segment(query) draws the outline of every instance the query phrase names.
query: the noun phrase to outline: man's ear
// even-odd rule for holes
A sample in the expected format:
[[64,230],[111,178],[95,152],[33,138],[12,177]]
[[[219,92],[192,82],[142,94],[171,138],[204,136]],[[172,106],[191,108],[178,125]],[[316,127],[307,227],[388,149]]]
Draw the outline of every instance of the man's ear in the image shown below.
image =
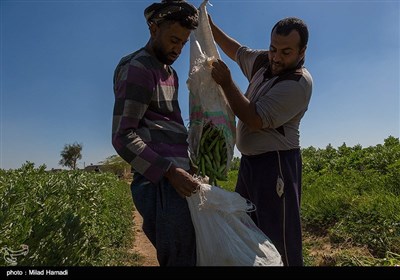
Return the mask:
[[154,22],[150,22],[149,24],[149,28],[151,36],[153,37],[155,36],[157,31],[159,27]]
[[307,45],[305,45],[301,51],[300,49],[300,55],[302,58],[303,60],[305,57],[305,52],[307,48]]

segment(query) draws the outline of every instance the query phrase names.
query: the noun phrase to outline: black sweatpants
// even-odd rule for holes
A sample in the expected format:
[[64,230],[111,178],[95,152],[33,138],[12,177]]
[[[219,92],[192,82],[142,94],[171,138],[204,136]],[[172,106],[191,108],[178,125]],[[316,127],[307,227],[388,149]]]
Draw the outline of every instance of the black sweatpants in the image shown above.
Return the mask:
[[[256,211],[249,213],[256,225],[267,235],[280,253],[283,261],[286,266],[303,266],[302,247],[302,238],[300,214],[301,188],[302,162],[300,149],[294,149],[292,150],[267,152],[259,155],[251,156],[242,155],[240,165],[237,184],[235,191],[255,204]],[[284,181],[282,192],[277,188],[278,178],[280,178]]]

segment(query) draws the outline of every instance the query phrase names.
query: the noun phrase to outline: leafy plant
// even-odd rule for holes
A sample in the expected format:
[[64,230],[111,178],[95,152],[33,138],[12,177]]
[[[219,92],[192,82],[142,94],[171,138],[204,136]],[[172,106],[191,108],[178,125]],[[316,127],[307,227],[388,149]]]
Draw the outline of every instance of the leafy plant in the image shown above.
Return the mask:
[[[80,171],[47,172],[44,167],[34,168],[33,164],[28,162],[19,169],[6,171],[0,169],[0,195],[2,199],[0,203],[0,248],[19,248],[23,243],[29,246],[29,255],[18,259],[18,265],[37,266],[117,265],[122,263],[127,251],[126,247],[130,245],[133,237],[131,231],[133,224],[132,214],[133,204],[127,184],[119,180],[113,175],[109,173],[91,173]],[[1,258],[0,265],[6,265],[5,260]]]

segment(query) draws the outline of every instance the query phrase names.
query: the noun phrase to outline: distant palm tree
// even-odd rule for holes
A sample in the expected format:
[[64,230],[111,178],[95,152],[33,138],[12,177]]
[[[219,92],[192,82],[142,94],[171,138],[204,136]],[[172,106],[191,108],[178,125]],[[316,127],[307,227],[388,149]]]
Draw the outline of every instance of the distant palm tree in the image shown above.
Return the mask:
[[76,168],[77,160],[80,160],[82,157],[81,153],[83,145],[75,142],[74,144],[65,144],[64,148],[61,152],[60,156],[61,154],[62,159],[59,161],[59,165],[65,166],[70,168],[73,170],[77,169]]

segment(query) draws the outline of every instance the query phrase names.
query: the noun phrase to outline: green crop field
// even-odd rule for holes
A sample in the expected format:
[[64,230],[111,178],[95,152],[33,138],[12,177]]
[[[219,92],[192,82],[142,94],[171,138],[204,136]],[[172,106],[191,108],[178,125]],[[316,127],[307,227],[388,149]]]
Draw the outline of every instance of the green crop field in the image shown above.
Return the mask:
[[[44,166],[37,167],[28,162],[16,170],[0,170],[0,248],[4,257],[0,258],[0,266],[10,266],[10,260],[6,258],[6,249],[20,250],[22,245],[28,245],[29,253],[15,257],[15,265],[24,266],[137,266],[140,256],[131,251],[134,236],[132,212],[134,208],[128,184],[111,173],[90,173],[82,171],[66,171],[52,172],[46,171]],[[304,239],[304,257],[306,266],[400,266],[400,146],[398,138],[388,137],[383,144],[365,148],[360,146],[348,147],[344,144],[336,149],[329,144],[325,149],[310,147],[302,149],[303,164],[302,216]],[[237,163],[229,173],[227,181],[218,181],[218,185],[230,191],[234,190],[238,171]]]
[[[302,149],[303,165],[302,218],[304,238],[304,255],[306,265],[343,266],[400,266],[400,146],[398,138],[388,137],[383,144],[365,148],[360,146],[348,147],[344,144],[336,149],[329,145],[324,149],[317,149],[313,147]],[[228,181],[218,181],[219,185],[228,190],[234,190],[237,176],[237,169],[230,172]]]
[[[0,248],[8,248],[14,251],[20,249],[23,244],[28,245],[29,251],[27,255],[15,257],[18,266],[100,266],[129,264],[134,266],[136,255],[127,253],[132,244],[132,228],[133,224],[132,215],[133,205],[128,185],[110,173],[101,174],[76,171],[46,172],[43,167],[35,168],[30,162],[18,169],[9,171],[0,170],[0,194],[1,198],[0,211]],[[0,265],[10,265],[3,256],[0,260]]]

